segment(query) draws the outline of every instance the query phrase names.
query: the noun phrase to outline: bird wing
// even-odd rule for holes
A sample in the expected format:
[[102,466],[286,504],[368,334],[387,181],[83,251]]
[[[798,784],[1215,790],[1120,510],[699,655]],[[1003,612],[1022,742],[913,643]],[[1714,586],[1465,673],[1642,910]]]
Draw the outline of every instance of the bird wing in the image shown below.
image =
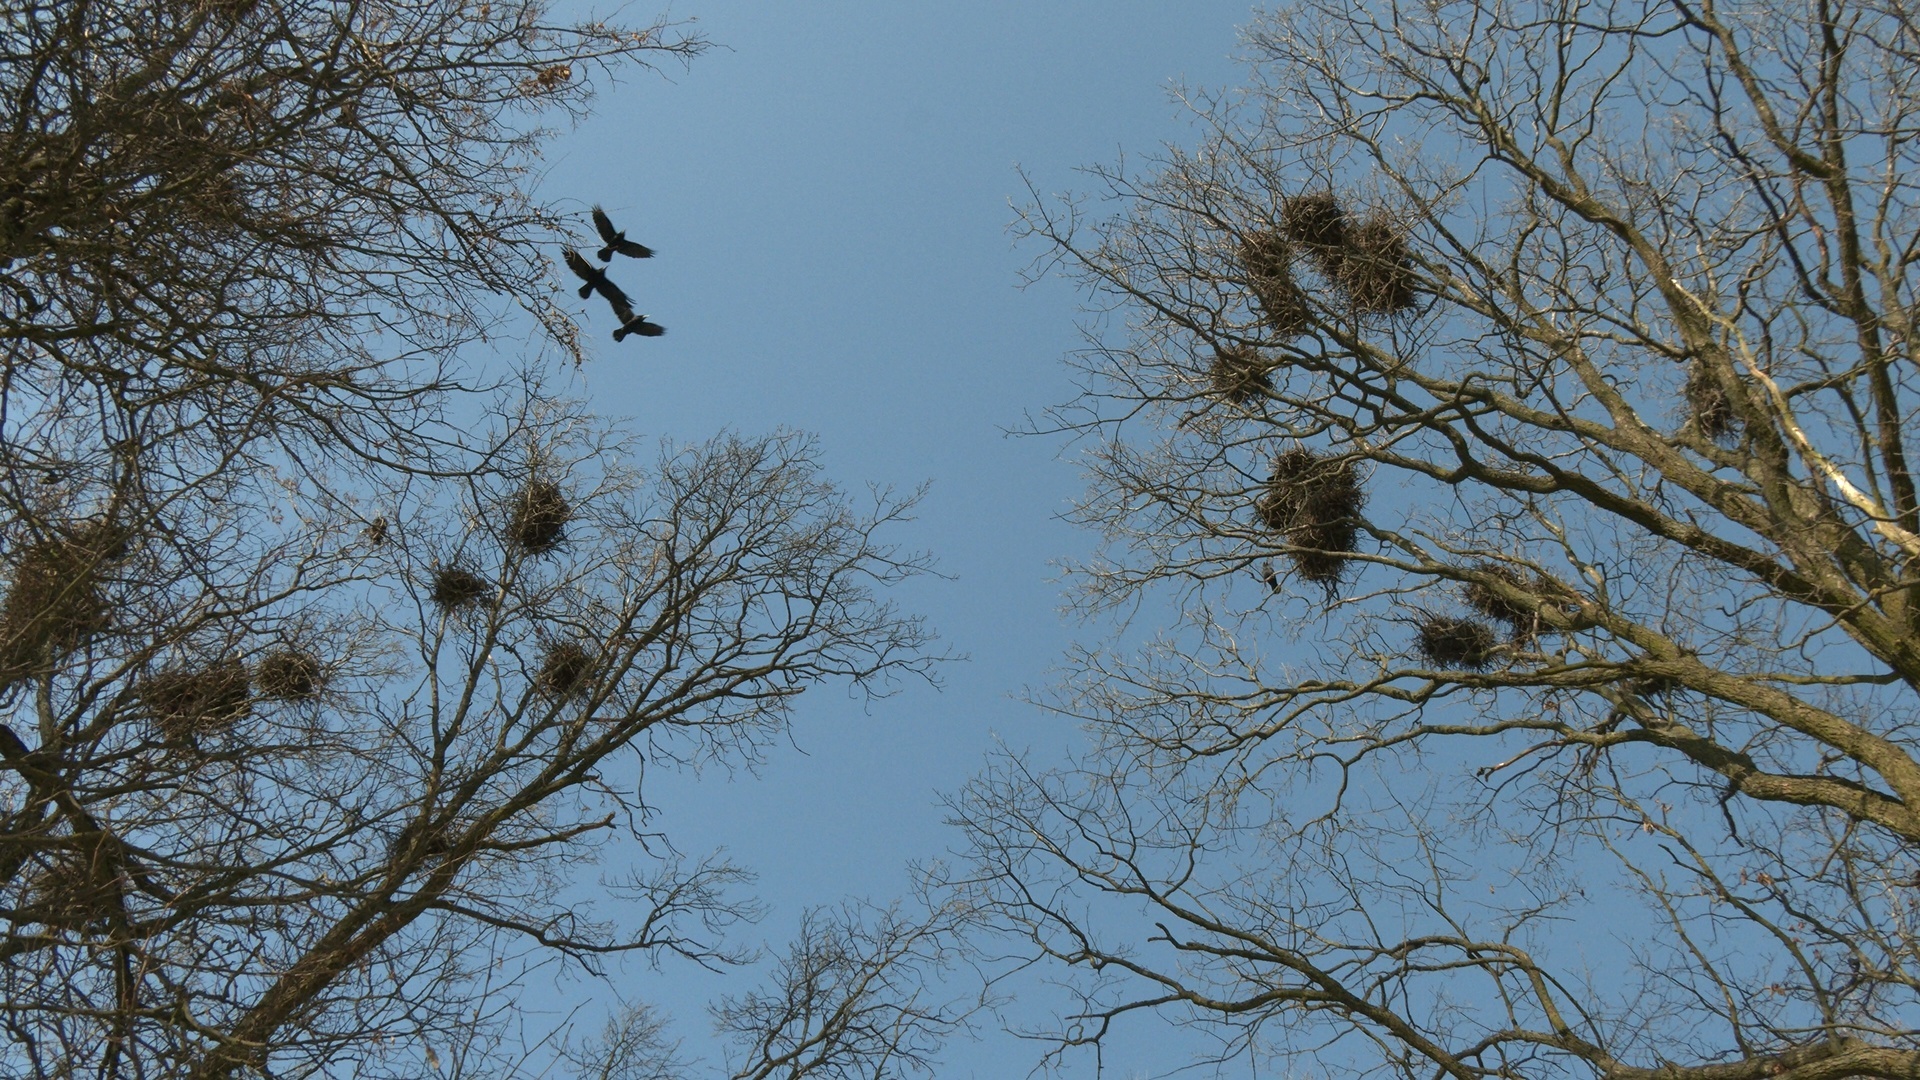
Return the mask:
[[569,269],[584,281],[593,282],[599,277],[598,271],[576,249],[566,248],[563,253],[564,260]]
[[614,307],[616,313],[625,311],[630,314],[622,316],[623,321],[631,315],[631,300],[623,290],[602,273],[595,282],[595,287]]
[[601,239],[608,244],[614,243],[619,234],[611,221],[602,208],[596,205],[592,210],[592,218]]
[[654,254],[653,250],[641,244],[627,240],[621,240],[613,243],[615,250],[621,254],[634,258],[651,258]]
[[644,337],[658,337],[664,335],[666,329],[659,324],[646,321],[644,316],[639,325],[634,328],[635,332]]

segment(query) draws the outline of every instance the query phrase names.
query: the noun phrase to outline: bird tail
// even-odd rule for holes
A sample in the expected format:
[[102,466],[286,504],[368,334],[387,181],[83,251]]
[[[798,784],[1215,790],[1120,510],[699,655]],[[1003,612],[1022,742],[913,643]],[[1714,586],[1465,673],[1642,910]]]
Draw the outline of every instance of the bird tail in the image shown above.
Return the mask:
[[614,253],[614,247],[610,245],[600,249],[597,254],[600,261],[610,261]]
[[581,299],[586,299],[590,297],[593,290],[593,284],[590,282],[579,286],[578,293]]

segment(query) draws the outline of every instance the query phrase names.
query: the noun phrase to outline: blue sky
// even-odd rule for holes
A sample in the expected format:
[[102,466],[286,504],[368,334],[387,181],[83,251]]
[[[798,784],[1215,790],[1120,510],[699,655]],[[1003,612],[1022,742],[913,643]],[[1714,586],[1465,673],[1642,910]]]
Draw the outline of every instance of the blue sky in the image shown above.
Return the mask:
[[[1090,542],[1058,518],[1081,486],[1071,449],[1052,439],[1006,437],[1025,415],[1071,396],[1060,355],[1078,345],[1075,290],[1061,281],[1020,289],[1021,271],[1039,251],[1012,244],[1010,200],[1025,201],[1022,168],[1047,192],[1077,187],[1075,167],[1144,153],[1192,134],[1173,88],[1231,86],[1236,29],[1251,13],[1245,2],[693,2],[667,9],[719,46],[687,67],[631,76],[600,99],[593,119],[555,144],[541,193],[583,208],[597,201],[659,257],[616,266],[616,278],[669,333],[662,339],[613,344],[605,310],[580,304],[596,355],[578,378],[598,409],[649,436],[693,442],[727,427],[750,433],[791,426],[819,434],[831,474],[847,486],[932,484],[917,521],[895,538],[934,553],[951,580],[927,581],[901,593],[967,661],[947,667],[943,691],[914,687],[870,707],[829,690],[803,702],[794,746],[778,748],[758,773],[670,777],[652,789],[664,829],[689,853],[723,847],[757,871],[773,916],[748,934],[778,941],[802,907],[853,895],[883,900],[904,890],[909,861],[938,856],[948,845],[938,798],[976,771],[994,740],[1055,755],[1071,747],[1078,733],[1017,700],[1023,687],[1038,686],[1076,628],[1061,617],[1056,562]],[[630,971],[629,993],[666,1004],[695,1045],[706,1028],[698,1003],[727,984],[671,965]],[[1034,1051],[1011,1046],[1009,1061],[956,1051],[954,1076],[1023,1075]],[[654,11],[634,5],[626,21],[646,21]]]

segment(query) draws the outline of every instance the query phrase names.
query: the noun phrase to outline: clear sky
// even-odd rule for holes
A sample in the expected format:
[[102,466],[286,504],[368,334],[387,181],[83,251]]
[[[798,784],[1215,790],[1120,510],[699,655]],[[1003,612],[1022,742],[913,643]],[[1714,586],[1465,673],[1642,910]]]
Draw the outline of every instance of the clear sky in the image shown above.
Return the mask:
[[[1012,244],[1010,200],[1025,202],[1022,168],[1047,192],[1082,186],[1073,169],[1192,137],[1174,88],[1232,86],[1236,28],[1250,17],[1245,0],[1010,2],[684,0],[665,14],[692,21],[718,47],[688,67],[634,75],[599,101],[594,119],[556,144],[542,191],[550,199],[602,204],[658,258],[617,264],[616,278],[669,334],[615,345],[604,307],[580,305],[596,355],[579,377],[598,408],[649,435],[691,442],[728,427],[751,433],[792,426],[819,434],[832,476],[845,484],[932,485],[918,519],[895,538],[935,553],[951,581],[929,581],[901,593],[967,661],[947,667],[943,691],[913,687],[870,708],[829,691],[803,700],[794,746],[778,748],[758,775],[672,777],[652,788],[664,829],[692,854],[723,846],[756,871],[774,915],[747,934],[779,943],[802,907],[854,895],[883,900],[904,890],[908,861],[937,856],[949,845],[938,797],[972,775],[995,739],[1054,755],[1073,745],[1075,730],[1017,701],[1023,687],[1039,686],[1075,628],[1063,620],[1054,560],[1087,549],[1088,539],[1057,519],[1081,486],[1071,449],[1052,439],[1006,437],[1025,414],[1071,396],[1060,356],[1077,345],[1075,290],[1058,280],[1021,291],[1021,271],[1039,251]],[[707,1027],[699,1004],[715,991],[745,989],[747,978],[711,979],[670,963],[657,973],[635,964],[627,989],[670,1008],[694,1048]],[[1033,1062],[1031,1046],[955,1051],[947,1076],[1020,1076]],[[655,13],[639,0],[626,17],[641,22]]]

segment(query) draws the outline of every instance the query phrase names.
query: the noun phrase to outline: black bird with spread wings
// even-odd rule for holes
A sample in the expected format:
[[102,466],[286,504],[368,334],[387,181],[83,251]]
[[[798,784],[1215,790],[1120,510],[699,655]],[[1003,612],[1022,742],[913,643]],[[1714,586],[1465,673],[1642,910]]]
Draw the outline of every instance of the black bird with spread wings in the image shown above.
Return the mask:
[[634,258],[650,258],[655,254],[652,250],[638,243],[627,240],[624,230],[617,230],[602,208],[596,205],[592,210],[592,217],[597,231],[605,246],[598,251],[600,261],[610,261],[615,252]]
[[665,328],[658,324],[649,322],[646,315],[636,315],[633,309],[624,296],[611,296],[607,297],[621,325],[611,334],[617,343],[630,334],[637,334],[644,337],[657,337],[665,334]]
[[665,334],[665,327],[648,321],[646,315],[636,315],[629,297],[611,281],[605,272],[588,261],[575,249],[567,248],[563,253],[566,264],[585,284],[579,289],[582,299],[597,291],[607,300],[621,325],[613,333],[614,340],[620,341],[631,334],[647,337],[657,337]]
[[585,300],[597,289],[610,300],[618,297],[620,301],[627,301],[626,295],[612,283],[604,271],[587,260],[576,249],[568,248],[562,253],[566,264],[584,283],[578,288],[578,295]]

